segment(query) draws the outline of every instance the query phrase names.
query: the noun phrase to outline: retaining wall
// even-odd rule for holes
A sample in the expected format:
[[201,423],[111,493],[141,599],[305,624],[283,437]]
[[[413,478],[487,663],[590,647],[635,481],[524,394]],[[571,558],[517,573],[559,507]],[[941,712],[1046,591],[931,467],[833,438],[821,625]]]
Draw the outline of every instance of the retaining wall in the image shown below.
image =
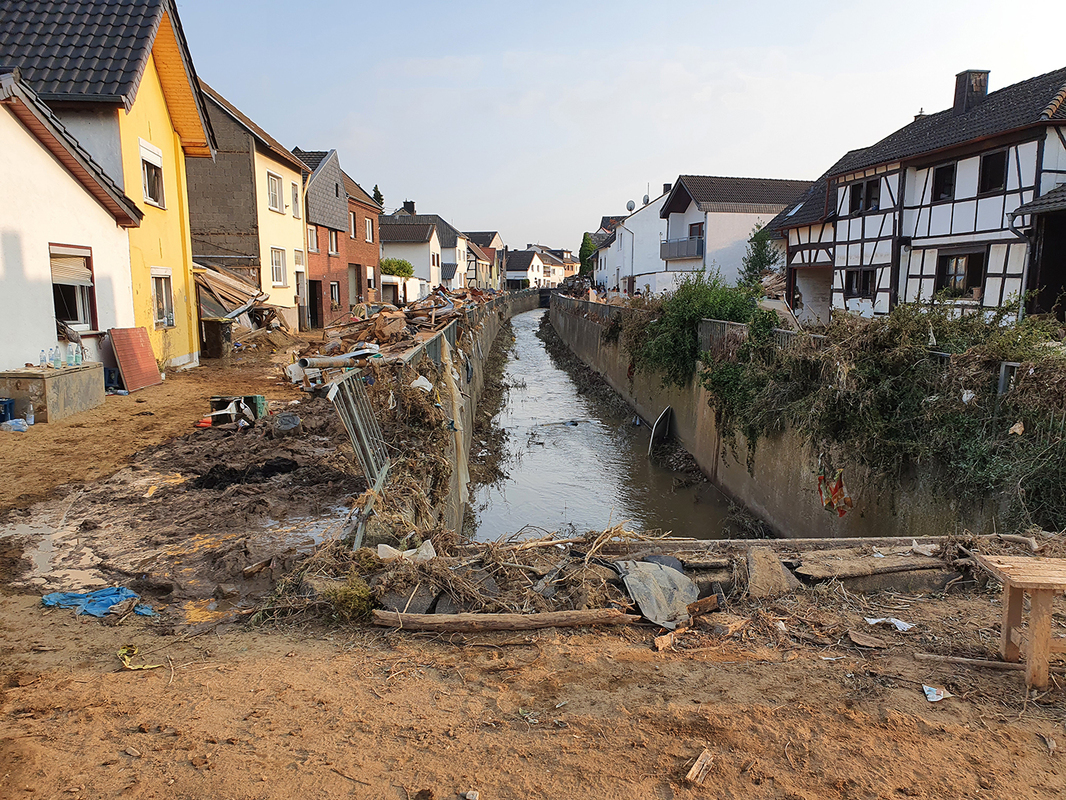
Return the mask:
[[556,331],[579,358],[605,378],[644,420],[654,420],[667,405],[673,408],[671,431],[694,457],[711,480],[728,495],[773,528],[778,536],[791,538],[910,536],[918,537],[950,534],[965,528],[975,533],[993,533],[994,504],[964,506],[953,498],[938,495],[923,486],[921,473],[909,476],[902,485],[886,486],[845,453],[832,452],[832,465],[845,468],[844,479],[856,506],[842,518],[822,509],[817,492],[818,454],[793,430],[757,443],[750,474],[747,468],[748,452],[743,438],[736,443],[736,453],[723,444],[707,392],[694,381],[682,389],[663,385],[659,376],[631,371],[629,358],[620,345],[602,341],[603,323],[584,314],[585,303],[570,301],[565,305],[579,313],[570,313],[555,301],[550,308],[550,319]]

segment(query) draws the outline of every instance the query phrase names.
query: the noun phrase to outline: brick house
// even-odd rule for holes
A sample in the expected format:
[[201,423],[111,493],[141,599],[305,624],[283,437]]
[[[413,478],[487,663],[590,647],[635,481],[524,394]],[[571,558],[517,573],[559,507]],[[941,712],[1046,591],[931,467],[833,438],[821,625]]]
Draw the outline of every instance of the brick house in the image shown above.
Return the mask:
[[309,322],[312,328],[321,328],[347,312],[350,306],[349,275],[346,244],[349,221],[347,194],[344,187],[344,176],[336,150],[324,151],[304,151],[295,147],[292,153],[312,170],[305,178],[307,239],[307,289]]
[[343,186],[347,196],[348,218],[348,236],[345,243],[348,274],[348,301],[351,306],[361,302],[374,302],[380,298],[380,283],[379,266],[380,254],[379,231],[379,218],[382,208],[352,178],[342,171]]

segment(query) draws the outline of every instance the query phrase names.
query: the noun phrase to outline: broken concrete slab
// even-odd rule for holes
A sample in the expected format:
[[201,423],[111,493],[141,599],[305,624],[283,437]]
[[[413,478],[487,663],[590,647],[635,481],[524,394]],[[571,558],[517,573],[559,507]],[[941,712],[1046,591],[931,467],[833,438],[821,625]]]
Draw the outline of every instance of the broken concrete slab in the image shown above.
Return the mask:
[[747,556],[748,578],[748,595],[755,598],[774,598],[801,588],[801,583],[781,562],[778,556],[768,547],[749,548]]

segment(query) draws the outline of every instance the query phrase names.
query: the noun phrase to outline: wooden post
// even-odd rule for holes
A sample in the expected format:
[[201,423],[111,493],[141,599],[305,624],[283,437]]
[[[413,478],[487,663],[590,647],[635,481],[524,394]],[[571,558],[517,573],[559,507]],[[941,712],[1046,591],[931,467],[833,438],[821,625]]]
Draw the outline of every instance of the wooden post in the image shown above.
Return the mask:
[[1050,590],[1031,591],[1031,606],[1029,622],[1029,641],[1026,666],[1026,681],[1028,686],[1038,689],[1046,689],[1048,681],[1051,642],[1052,604],[1056,593]]
[[1016,662],[1020,660],[1020,648],[1013,640],[1012,631],[1020,629],[1023,611],[1023,590],[1005,583],[1003,588],[1002,601],[1001,641],[1000,646],[1001,655],[1005,661]]

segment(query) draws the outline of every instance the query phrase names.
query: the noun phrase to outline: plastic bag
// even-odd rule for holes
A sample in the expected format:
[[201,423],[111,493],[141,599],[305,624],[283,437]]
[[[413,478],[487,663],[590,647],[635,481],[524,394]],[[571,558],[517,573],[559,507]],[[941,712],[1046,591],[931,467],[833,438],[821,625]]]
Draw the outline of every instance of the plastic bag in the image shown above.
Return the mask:
[[29,425],[25,419],[13,419],[0,423],[0,431],[11,432],[27,432]]

